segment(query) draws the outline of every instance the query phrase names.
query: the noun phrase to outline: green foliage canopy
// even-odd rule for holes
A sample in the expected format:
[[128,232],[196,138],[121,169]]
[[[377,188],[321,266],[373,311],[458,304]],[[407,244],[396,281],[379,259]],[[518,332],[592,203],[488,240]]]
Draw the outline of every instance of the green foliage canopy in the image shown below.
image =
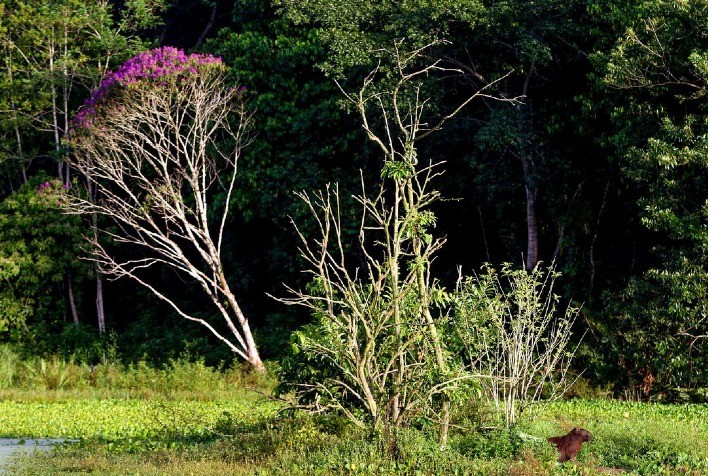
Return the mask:
[[79,218],[62,213],[60,203],[64,188],[59,180],[42,181],[41,177],[36,177],[17,192],[0,202],[0,332],[17,331],[33,321],[52,321],[66,316],[67,310],[64,289],[69,284],[67,280],[79,279],[87,274],[87,268],[77,257],[85,230]]
[[[708,22],[708,3],[704,1],[689,2],[652,0],[635,2],[617,14],[625,29],[608,54],[598,54],[596,58],[604,66],[606,86],[626,94],[614,107],[614,119],[626,126],[613,138],[618,145],[630,145],[623,150],[623,171],[641,192],[638,198],[642,223],[656,235],[651,251],[652,262],[645,274],[631,278],[619,302],[610,305],[621,333],[607,331],[606,338],[625,350],[627,366],[648,393],[655,380],[666,386],[694,386],[706,380],[707,359],[705,337],[708,333],[708,144],[708,51],[705,41],[705,26]],[[625,131],[639,131],[634,138]]]

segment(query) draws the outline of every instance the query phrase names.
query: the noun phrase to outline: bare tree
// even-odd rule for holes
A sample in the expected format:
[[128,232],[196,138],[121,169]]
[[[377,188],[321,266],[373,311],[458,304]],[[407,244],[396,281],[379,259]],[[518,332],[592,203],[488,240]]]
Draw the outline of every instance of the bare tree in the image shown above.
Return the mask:
[[[248,322],[227,279],[221,258],[225,226],[235,184],[238,158],[246,140],[250,117],[240,89],[226,85],[226,69],[219,59],[198,55],[187,55],[174,49],[162,48],[136,57],[106,79],[76,118],[71,140],[71,165],[92,183],[92,196],[73,192],[68,206],[71,212],[107,217],[110,224],[88,239],[92,246],[91,259],[98,263],[102,272],[113,278],[128,277],[138,282],[167,303],[182,317],[205,327],[235,353],[259,370],[264,369]],[[220,323],[194,315],[169,294],[169,284],[152,282],[145,272],[157,266],[164,266],[197,283],[212,305]],[[105,246],[106,240],[136,249],[139,255],[122,259]],[[218,207],[214,200],[216,188],[221,194]]]
[[[382,174],[385,180],[378,192],[368,196],[362,182],[362,194],[355,197],[362,210],[357,247],[366,264],[357,269],[347,257],[348,244],[344,240],[339,203],[340,197],[336,186],[315,194],[299,194],[315,218],[318,227],[316,239],[309,239],[299,230],[301,252],[316,286],[304,291],[290,288],[291,297],[280,301],[310,308],[318,320],[318,331],[314,337],[300,333],[301,346],[306,352],[336,369],[335,376],[319,382],[305,382],[300,387],[304,392],[317,393],[314,409],[330,407],[339,410],[360,426],[366,425],[352,407],[362,408],[374,427],[403,427],[416,416],[423,414],[439,423],[441,446],[446,445],[450,414],[450,394],[473,376],[449,365],[439,324],[446,314],[439,309],[445,294],[431,274],[430,267],[435,255],[446,240],[432,237],[430,230],[436,222],[430,206],[440,199],[440,193],[433,188],[433,182],[442,172],[440,163],[422,163],[417,154],[418,141],[436,131],[473,99],[487,96],[484,88],[469,95],[451,112],[432,124],[424,121],[429,103],[423,92],[423,79],[427,76],[454,72],[435,62],[420,66],[430,45],[411,52],[401,52],[401,42],[397,42],[394,49],[388,52],[396,74],[394,85],[378,90],[377,69],[368,76],[358,94],[347,96],[359,113],[364,130],[383,155],[384,163]],[[378,119],[378,125],[371,120],[372,109]]]

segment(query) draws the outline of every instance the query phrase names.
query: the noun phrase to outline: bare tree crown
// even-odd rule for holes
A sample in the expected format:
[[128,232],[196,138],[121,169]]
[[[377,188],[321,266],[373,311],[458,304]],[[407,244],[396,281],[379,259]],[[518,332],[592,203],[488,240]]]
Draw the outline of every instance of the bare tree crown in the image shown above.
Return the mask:
[[[137,56],[106,77],[74,119],[69,141],[72,151],[70,164],[85,177],[89,185],[89,196],[74,194],[68,206],[71,212],[108,217],[114,226],[91,238],[92,256],[104,274],[114,278],[130,277],[170,304],[182,317],[200,323],[236,353],[257,367],[262,367],[248,323],[229,285],[222,265],[221,254],[225,224],[234,189],[238,158],[247,136],[250,116],[243,99],[244,89],[228,85],[226,66],[216,57],[187,54],[173,48],[160,48]],[[199,284],[221,318],[219,324],[192,315],[175,302],[159,284],[147,280],[144,271],[155,266],[166,266]],[[137,258],[121,259],[105,246],[105,240],[140,250]],[[218,184],[224,205],[214,207],[214,188]]]

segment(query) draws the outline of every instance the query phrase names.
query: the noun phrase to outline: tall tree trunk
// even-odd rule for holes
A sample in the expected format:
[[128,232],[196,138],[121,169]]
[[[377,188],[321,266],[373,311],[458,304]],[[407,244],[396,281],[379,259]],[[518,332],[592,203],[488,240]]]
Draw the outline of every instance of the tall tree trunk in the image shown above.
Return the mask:
[[[23,183],[28,183],[27,168],[24,158],[24,155],[22,145],[22,139],[19,127],[16,124],[14,127],[17,143],[17,149],[18,155],[20,162],[20,166]],[[15,121],[17,120],[17,114],[13,103],[13,113]]]
[[[399,199],[402,187],[399,180],[395,180],[395,199],[393,205],[394,209],[392,239],[390,239],[392,253],[390,257],[392,300],[393,303],[395,348],[400,349],[402,345],[402,335],[401,304],[399,293],[399,264],[401,252],[400,229],[400,210],[401,200]],[[400,410],[404,404],[401,400],[401,390],[405,374],[405,357],[403,353],[400,353],[397,360],[398,369],[395,375],[395,384],[393,392],[392,409],[392,420],[397,426],[400,418]]]
[[[103,285],[100,271],[97,264],[96,267],[96,308],[99,333],[103,335],[106,331],[105,312],[103,290]],[[92,230],[94,241],[98,243],[98,215],[94,212],[92,215]],[[95,201],[95,190],[91,177],[86,177],[87,183],[87,190],[89,198],[92,202]]]
[[[530,143],[533,129],[531,114],[526,114],[520,110],[518,128],[519,126],[519,135],[522,141],[521,151],[520,149],[518,156],[522,163],[526,201],[527,242],[526,265],[526,270],[533,270],[536,266],[538,262],[538,232],[536,203],[537,193],[537,189],[533,159],[533,144]],[[523,95],[528,102],[528,94],[531,78],[535,71],[535,64],[531,62],[523,87]]]
[[[260,357],[248,320],[241,309],[235,296],[231,290],[225,275],[219,262],[214,271],[224,295],[230,307],[235,313],[241,332],[238,330],[230,319],[226,319],[227,325],[235,336],[242,335],[246,350],[246,359],[258,372],[264,372],[265,368]],[[215,256],[219,259],[217,254]]]
[[526,267],[527,270],[533,270],[536,266],[538,262],[538,232],[536,202],[537,188],[533,176],[533,165],[531,159],[527,156],[521,156],[522,164],[523,164],[526,201],[527,240]]
[[97,272],[96,281],[96,305],[98,324],[99,334],[105,334],[106,330],[105,315],[103,292],[102,279],[100,273]]
[[[54,138],[54,147],[58,157],[60,150],[60,137],[58,95],[57,86],[55,80],[56,65],[55,64],[55,45],[53,37],[54,32],[52,28],[52,36],[49,40],[48,58],[49,62],[51,78],[50,82],[52,106],[52,126]],[[63,162],[59,160],[57,167],[57,172],[59,177],[64,184],[64,177]]]
[[606,205],[610,182],[609,177],[604,190],[602,202],[598,214],[593,235],[591,241],[589,253],[590,266],[591,266],[589,295],[591,296],[594,288],[596,271],[595,246],[599,231],[601,222],[601,219]]
[[[426,276],[426,269],[419,263],[416,269],[416,277],[422,314],[429,331],[431,341],[433,346],[436,364],[441,375],[444,379],[447,372],[447,367],[444,356],[442,345],[435,322],[430,310],[431,305],[429,297],[430,284]],[[450,411],[451,407],[449,399],[448,400],[443,393],[442,398],[439,443],[441,447],[447,447],[450,419]],[[413,239],[413,255],[414,259],[422,260],[424,256],[422,238],[416,235]],[[412,210],[419,211],[419,207],[415,206],[413,186],[412,182],[409,180],[406,187],[408,206],[408,211]],[[427,267],[431,266],[429,262],[425,266]]]
[[70,309],[72,315],[73,323],[77,325],[79,324],[79,319],[77,310],[75,300],[73,289],[73,277],[71,272],[67,272],[67,285]]
[[216,19],[217,13],[218,4],[218,0],[215,0],[211,13],[210,18],[207,24],[203,30],[194,47],[194,49],[198,49],[202,45],[211,29],[212,29]]
[[485,248],[486,256],[486,261],[491,263],[491,257],[485,227],[485,225],[481,208],[480,206],[477,206],[478,213],[480,221],[481,230]]
[[[65,137],[69,129],[69,99],[71,92],[71,82],[69,76],[68,66],[69,56],[68,45],[69,41],[68,34],[68,29],[65,25],[64,30],[64,43],[62,73],[63,112],[63,124],[62,137]],[[60,167],[62,167],[64,172],[63,183],[67,188],[69,186],[71,180],[69,167],[63,156],[60,160]],[[58,152],[60,148],[58,144]]]
[[[236,314],[243,337],[246,344],[247,358],[246,360],[259,372],[265,372],[265,367],[262,362],[249,324],[247,319],[243,313],[234,296],[232,294],[227,297]],[[234,332],[239,332],[235,330]]]
[[[12,114],[13,127],[17,144],[17,155],[22,177],[24,183],[27,183],[28,180],[22,144],[22,138],[18,122],[18,110],[14,98],[10,97],[10,107]],[[11,85],[13,82],[13,65],[11,60],[11,56],[6,46],[5,52],[7,71],[7,79]]]

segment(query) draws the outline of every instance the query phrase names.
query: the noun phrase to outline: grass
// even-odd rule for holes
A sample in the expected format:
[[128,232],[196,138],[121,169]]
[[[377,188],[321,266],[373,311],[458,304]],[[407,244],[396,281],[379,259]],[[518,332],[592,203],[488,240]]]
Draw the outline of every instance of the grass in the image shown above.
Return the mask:
[[[639,404],[608,401],[576,401],[551,404],[514,432],[500,431],[457,433],[446,450],[438,449],[434,437],[416,429],[405,429],[395,441],[356,431],[338,419],[302,415],[278,416],[276,404],[266,400],[219,402],[165,402],[131,400],[127,401],[71,401],[48,404],[31,403],[21,412],[16,404],[0,408],[7,421],[28,420],[15,426],[20,432],[36,428],[35,436],[84,436],[80,443],[18,461],[11,474],[22,476],[57,475],[278,475],[454,475],[597,475],[610,474],[698,476],[708,474],[708,446],[702,438],[708,429],[708,406]],[[592,430],[594,440],[585,446],[577,462],[563,465],[556,463],[554,450],[544,441],[547,436],[564,433],[573,424]]]
[[[0,437],[64,437],[79,440],[48,453],[38,453],[16,459],[7,474],[22,476],[75,475],[199,475],[388,475],[593,476],[610,474],[699,476],[708,474],[708,405],[663,405],[597,400],[577,400],[553,403],[538,410],[512,431],[456,428],[447,448],[439,449],[434,435],[421,428],[408,428],[393,437],[358,431],[339,418],[280,412],[283,405],[264,397],[274,383],[238,369],[210,369],[199,362],[177,361],[159,370],[143,364],[129,366],[107,365],[102,369],[86,369],[76,362],[56,360],[44,366],[56,375],[76,373],[73,378],[55,380],[36,377],[40,362],[6,364],[0,359],[0,374],[5,365],[13,375],[0,391]],[[561,434],[574,426],[581,426],[593,432],[594,440],[584,446],[577,463],[557,464],[555,451],[544,439]],[[35,373],[24,368],[35,364]],[[466,421],[476,421],[473,414]]]
[[71,399],[49,403],[35,403],[4,401],[0,402],[0,437],[26,437],[31,438],[52,437],[75,438],[98,438],[110,441],[133,438],[152,439],[177,438],[195,438],[216,433],[218,427],[235,419],[245,424],[273,417],[278,407],[272,402],[264,401],[253,404],[247,401],[231,400],[208,402],[161,400],[127,400]]
[[33,358],[24,362],[10,347],[0,345],[0,400],[47,402],[69,399],[139,399],[143,400],[158,399],[210,401],[235,398],[248,399],[255,395],[251,389],[267,389],[275,384],[270,378],[273,374],[273,369],[265,376],[254,373],[239,364],[226,368],[217,369],[208,366],[201,360],[192,361],[188,359],[171,360],[166,366],[154,367],[143,361],[126,365],[115,362],[106,362],[93,366],[78,362],[71,358],[67,360],[56,356],[45,358]]
[[545,434],[553,430],[552,424],[565,430],[577,425],[591,429],[595,438],[588,447],[593,462],[601,466],[626,468],[641,474],[708,474],[708,442],[704,440],[708,431],[708,405],[666,405],[604,400],[586,401],[575,400],[568,402],[558,402],[548,407],[541,418],[528,425],[530,433]]

